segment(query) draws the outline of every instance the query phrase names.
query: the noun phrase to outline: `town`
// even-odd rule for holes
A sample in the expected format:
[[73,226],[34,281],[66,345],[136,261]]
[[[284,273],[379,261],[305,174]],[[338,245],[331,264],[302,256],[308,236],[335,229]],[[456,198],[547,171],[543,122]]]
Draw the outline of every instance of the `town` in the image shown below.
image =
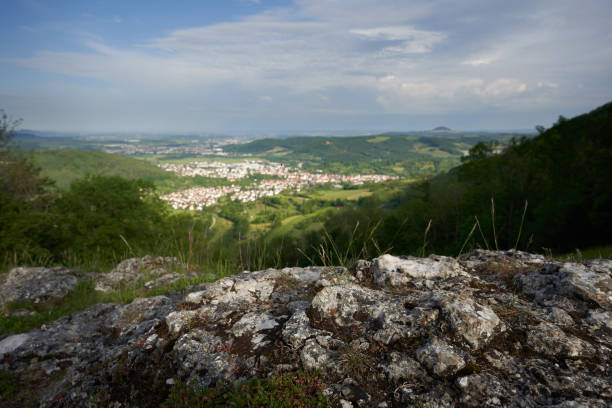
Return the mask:
[[247,186],[236,185],[215,187],[196,187],[164,195],[160,197],[176,209],[200,210],[205,207],[215,205],[220,198],[229,195],[231,200],[237,200],[244,203],[279,194],[284,191],[290,190],[299,192],[311,185],[331,183],[336,188],[341,188],[342,184],[362,185],[367,182],[376,183],[399,179],[397,177],[377,174],[355,175],[347,175],[316,173],[311,173],[292,168],[279,163],[266,162],[255,160],[236,163],[208,162],[192,162],[184,164],[163,164],[159,165],[166,170],[175,172],[183,176],[201,176],[224,179],[232,181],[257,175],[264,175],[274,177],[255,182]]

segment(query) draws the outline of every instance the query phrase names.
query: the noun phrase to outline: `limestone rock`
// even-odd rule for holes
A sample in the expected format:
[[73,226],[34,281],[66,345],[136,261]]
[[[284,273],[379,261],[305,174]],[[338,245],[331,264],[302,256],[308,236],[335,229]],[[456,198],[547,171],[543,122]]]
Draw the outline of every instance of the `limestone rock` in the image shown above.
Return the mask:
[[456,379],[456,385],[461,391],[461,397],[460,402],[466,405],[476,407],[503,407],[502,401],[507,394],[507,392],[503,387],[498,379],[489,374],[474,374],[462,377]]
[[282,333],[283,339],[294,348],[297,349],[301,348],[306,340],[322,335],[329,335],[330,333],[315,329],[310,325],[310,321],[304,310],[297,310],[285,324]]
[[19,267],[11,270],[4,281],[0,285],[0,309],[12,302],[26,302],[41,303],[56,299],[60,299],[66,296],[69,292],[73,291],[79,280],[79,272],[61,267],[50,268],[38,267]]
[[202,387],[204,387],[221,380],[227,380],[231,379],[236,363],[234,359],[229,358],[229,354],[228,350],[231,350],[231,345],[227,347],[225,342],[220,338],[213,334],[203,329],[195,328],[178,339],[173,349],[176,355],[176,359],[179,366],[177,373],[181,378],[185,378],[187,382],[193,382]]
[[403,338],[418,337],[423,336],[435,330],[439,314],[439,310],[428,307],[413,307],[410,312],[400,297],[400,301],[382,302],[377,305],[372,311],[372,315],[377,316],[377,320],[380,327],[373,335],[373,339],[386,345],[391,344]]
[[374,305],[385,297],[384,293],[352,284],[326,287],[319,291],[312,301],[312,308],[323,317],[333,319],[338,326],[347,326],[357,324],[355,314],[368,306]]
[[[68,407],[106,406],[128,408],[159,407],[171,388],[183,382],[212,387],[222,382],[239,383],[253,376],[264,378],[289,371],[319,369],[323,375],[325,392],[336,405],[368,406],[495,407],[612,406],[612,348],[611,311],[605,306],[610,262],[560,263],[535,255],[511,251],[477,251],[464,257],[460,264],[446,257],[412,258],[381,257],[376,260],[358,262],[353,269],[321,267],[271,269],[242,273],[165,295],[135,300],[128,304],[99,304],[24,333],[0,337],[0,370],[16,379],[22,391],[13,406]],[[138,275],[140,262],[129,261],[115,272]]]
[[[563,297],[574,302],[591,302],[606,310],[612,310],[612,269],[608,263],[600,261],[582,264],[566,263],[559,265],[547,265],[532,273],[516,275],[514,282],[526,293],[534,296],[536,301],[543,304],[551,304]],[[556,303],[563,308],[564,303]]]
[[147,256],[140,258],[133,258],[127,259],[121,262],[109,273],[97,275],[95,279],[95,289],[102,292],[107,293],[138,283],[147,276],[154,277],[158,277],[168,274],[167,268],[178,264],[178,260],[173,257],[156,257]]
[[340,371],[342,367],[339,363],[339,351],[331,350],[322,346],[317,339],[308,339],[305,344],[300,353],[301,362],[306,370],[314,370],[319,369],[328,372],[335,372]]
[[448,298],[438,301],[451,328],[461,336],[472,348],[477,349],[483,346],[493,335],[496,329],[500,324],[500,319],[489,307],[478,304],[471,299],[461,295],[452,298]]
[[537,326],[532,328],[528,331],[527,340],[530,347],[540,353],[551,356],[576,357],[585,357],[594,354],[594,348],[584,341],[576,337],[566,335],[561,329],[554,325],[547,323],[541,323]]
[[401,258],[390,255],[384,255],[373,260],[374,274],[374,281],[378,286],[385,287],[393,287],[404,286],[413,279],[443,279],[466,274],[461,265],[452,258],[432,255],[428,258],[402,257]]
[[430,371],[434,375],[441,377],[448,375],[454,374],[465,366],[465,362],[463,359],[450,345],[436,337],[432,337],[428,342],[417,350],[415,354],[418,361]]
[[495,251],[478,249],[461,257],[462,263],[471,270],[479,265],[497,263],[504,263],[512,265],[516,267],[521,267],[546,264],[550,262],[543,256],[515,250],[501,251]]
[[391,352],[388,357],[388,361],[380,363],[378,367],[388,381],[395,383],[402,381],[411,380],[427,381],[427,374],[423,368],[418,362],[411,358],[406,353],[396,352]]

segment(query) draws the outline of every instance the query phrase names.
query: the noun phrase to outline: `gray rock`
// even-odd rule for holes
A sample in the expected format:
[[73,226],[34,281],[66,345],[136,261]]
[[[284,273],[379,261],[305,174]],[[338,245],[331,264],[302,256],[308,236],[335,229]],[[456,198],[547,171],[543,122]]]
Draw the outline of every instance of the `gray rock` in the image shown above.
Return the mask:
[[[608,268],[601,266],[608,264],[600,263],[587,263],[583,264],[565,263],[561,265],[548,265],[530,273],[517,275],[514,279],[514,283],[526,293],[534,296],[536,301],[542,304],[549,304],[553,301],[557,301],[560,297],[564,297],[571,301],[586,302],[591,302],[606,310],[612,310],[612,272]],[[564,303],[558,303],[559,307],[566,308]]]
[[309,318],[307,316],[304,310],[297,310],[285,324],[282,331],[282,336],[285,341],[294,348],[297,349],[301,348],[306,340],[322,335],[330,335],[331,333],[315,329],[311,327]]
[[300,358],[303,365],[307,370],[314,370],[319,369],[328,372],[336,372],[341,371],[342,367],[338,364],[339,360],[339,352],[332,350],[330,350],[320,345],[316,339],[307,339],[300,353]]
[[574,325],[574,321],[572,317],[564,310],[560,308],[556,307],[551,307],[549,312],[546,315],[547,320],[552,323],[558,325],[566,326],[570,326]]
[[[25,333],[0,338],[0,370],[16,377],[22,390],[14,406],[69,407],[159,407],[171,387],[184,381],[203,386],[226,382],[240,382],[255,375],[265,377],[290,371],[322,369],[323,388],[336,405],[341,399],[355,406],[426,406],[435,407],[474,406],[496,407],[575,406],[608,406],[612,404],[612,333],[610,329],[610,310],[604,307],[610,263],[606,261],[567,265],[520,252],[478,251],[464,258],[459,268],[453,259],[431,257],[426,259],[383,257],[372,263],[360,262],[350,275],[345,268],[284,268],[242,273],[164,296],[140,299],[125,305],[99,304]],[[486,262],[503,262],[527,296],[509,291],[496,274],[486,274],[500,265]],[[131,260],[115,272],[133,274],[140,264]],[[471,261],[478,278],[469,275],[465,269]],[[376,263],[379,275],[378,284],[373,276]]]
[[11,270],[4,281],[0,285],[0,309],[13,302],[26,302],[41,303],[56,299],[60,299],[64,297],[69,293],[73,291],[79,280],[77,271],[72,270],[62,267],[49,268],[39,267],[19,267]]
[[385,287],[393,287],[404,286],[413,279],[445,279],[450,277],[467,275],[459,263],[452,258],[432,255],[428,258],[405,257],[401,258],[390,255],[384,255],[373,260],[374,274],[374,281],[378,286]]
[[137,284],[142,281],[147,277],[160,277],[168,274],[167,268],[180,264],[176,258],[172,257],[155,257],[147,256],[140,258],[133,258],[127,259],[121,262],[109,273],[97,275],[95,279],[95,289],[102,292],[107,293]]
[[596,329],[603,329],[607,330],[609,334],[612,333],[612,312],[599,310],[591,310],[587,319],[587,322],[591,325]]
[[594,354],[595,350],[590,344],[576,337],[567,335],[558,327],[549,323],[540,323],[539,325],[530,329],[527,335],[527,342],[530,347],[540,353],[551,356],[582,357],[587,357]]
[[416,359],[433,374],[439,377],[455,374],[465,366],[465,362],[463,359],[450,345],[436,337],[432,337],[425,345],[416,350]]
[[[170,285],[175,283],[181,279],[188,277],[182,274],[174,273],[167,273],[153,280],[147,282],[143,285],[148,289],[152,289]],[[189,277],[196,277],[193,275]]]
[[353,325],[358,323],[354,316],[357,312],[370,306],[375,305],[378,301],[382,300],[387,296],[382,292],[366,288],[353,284],[346,284],[326,287],[319,291],[312,301],[312,308],[318,313],[323,316],[334,320],[337,325],[342,326],[346,326]]
[[[462,337],[472,348],[477,349],[483,346],[493,335],[501,322],[497,315],[487,306],[481,305],[475,302],[470,298],[461,295],[451,298],[447,298],[443,299],[438,302],[451,328]],[[500,330],[504,330],[503,325]]]
[[27,334],[16,334],[18,335],[13,335],[6,338],[0,341],[0,359],[6,354],[14,351],[27,342],[31,337]]
[[233,378],[233,372],[236,366],[236,359],[231,359],[227,349],[231,350],[231,344],[226,342],[221,338],[203,329],[196,328],[190,331],[178,339],[173,349],[176,355],[176,361],[178,365],[177,376],[187,383],[194,383],[202,387],[207,386],[218,381],[227,381]]
[[501,403],[507,393],[497,378],[489,374],[473,374],[467,376],[461,377],[456,380],[457,388],[461,390],[461,395],[460,402],[466,405],[476,407],[502,407],[506,405]]
[[373,334],[373,339],[387,345],[395,342],[403,338],[412,337],[420,337],[434,331],[438,320],[439,310],[427,307],[415,307],[408,311],[404,303],[400,297],[399,301],[385,302],[381,302],[371,311],[371,315],[376,316],[381,328]]
[[378,365],[378,369],[382,372],[387,380],[393,383],[410,380],[417,380],[421,382],[427,382],[428,378],[427,374],[420,364],[411,358],[406,353],[394,352],[389,353],[388,362],[382,362]]
[[512,250],[504,251],[495,251],[479,249],[469,254],[461,256],[462,263],[467,267],[471,269],[484,264],[499,263],[503,263],[519,267],[534,266],[550,263],[544,256],[525,252]]

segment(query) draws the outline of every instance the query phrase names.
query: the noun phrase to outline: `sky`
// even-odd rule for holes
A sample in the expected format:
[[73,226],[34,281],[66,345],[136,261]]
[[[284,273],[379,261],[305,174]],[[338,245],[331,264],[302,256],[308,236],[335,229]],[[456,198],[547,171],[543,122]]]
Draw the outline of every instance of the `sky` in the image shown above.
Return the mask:
[[257,132],[394,131],[431,129],[441,125],[464,130],[532,129],[537,125],[550,126],[560,115],[571,117],[591,110],[612,99],[612,2],[608,0],[459,0],[213,0],[130,0],[5,0],[0,7],[0,108],[12,117],[23,119],[23,129],[93,132]]

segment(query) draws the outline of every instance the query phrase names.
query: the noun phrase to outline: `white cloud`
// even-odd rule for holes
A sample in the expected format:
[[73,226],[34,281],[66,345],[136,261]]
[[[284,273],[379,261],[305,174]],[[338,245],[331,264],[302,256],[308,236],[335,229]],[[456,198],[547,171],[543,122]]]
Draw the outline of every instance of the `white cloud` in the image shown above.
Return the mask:
[[559,85],[557,83],[544,81],[538,81],[537,86],[539,88],[550,88],[555,89],[559,88]]
[[435,45],[445,39],[446,35],[443,33],[431,31],[419,30],[409,26],[391,26],[389,27],[381,27],[366,29],[354,29],[349,31],[352,33],[370,40],[380,40],[399,43],[399,45],[384,47],[381,52],[388,55],[394,54],[411,53],[429,53]]
[[477,93],[483,95],[487,97],[503,97],[510,96],[522,93],[526,91],[527,85],[518,79],[514,78],[500,78],[490,83],[482,89],[478,89]]
[[478,57],[476,58],[467,60],[462,62],[462,64],[466,65],[470,65],[475,67],[483,65],[489,65],[494,62],[494,57]]

